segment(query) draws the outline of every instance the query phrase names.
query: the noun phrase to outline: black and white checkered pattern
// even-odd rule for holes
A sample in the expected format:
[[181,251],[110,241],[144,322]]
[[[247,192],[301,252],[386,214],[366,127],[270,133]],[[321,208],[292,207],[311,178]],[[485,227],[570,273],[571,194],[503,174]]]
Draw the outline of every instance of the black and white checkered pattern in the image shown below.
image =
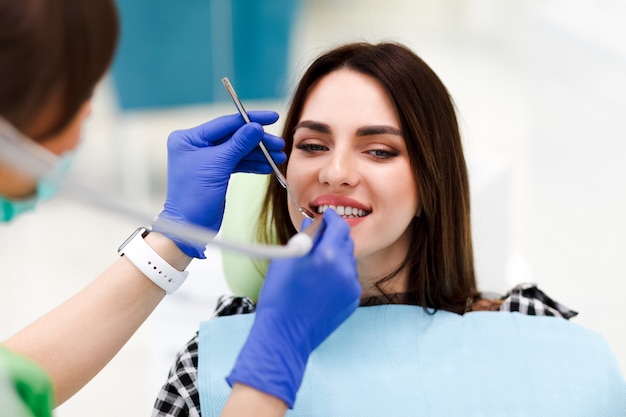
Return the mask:
[[215,310],[214,317],[228,316],[231,315],[253,313],[257,307],[249,297],[242,297],[226,296],[224,295],[219,297]]
[[577,315],[578,313],[553,300],[540,290],[535,284],[529,283],[524,283],[516,286],[503,298],[503,302],[499,309],[500,311],[519,312],[526,315],[547,316],[554,316],[569,319]]
[[[197,376],[198,354],[198,334],[196,334],[179,353],[171,370],[167,381],[159,393],[153,409],[152,417],[200,417],[200,409]],[[576,316],[577,312],[569,309],[545,295],[536,285],[526,283],[517,286],[503,297],[503,302],[500,306],[498,311],[511,312],[518,312],[523,314],[541,316],[555,316],[567,319]],[[255,310],[255,305],[250,299],[243,297],[220,297],[216,310],[216,316],[251,313]]]
[[[179,416],[200,417],[200,412],[197,376],[198,362],[198,333],[190,340],[178,354],[174,364],[169,373],[167,381],[159,392],[154,405],[152,416]],[[255,304],[248,297],[221,296],[218,300],[214,316],[217,317],[238,314],[247,314],[255,311]]]
[[177,356],[174,364],[170,371],[167,381],[159,392],[153,408],[153,416],[179,416],[200,417],[200,412],[197,376],[198,362],[198,333],[184,346]]

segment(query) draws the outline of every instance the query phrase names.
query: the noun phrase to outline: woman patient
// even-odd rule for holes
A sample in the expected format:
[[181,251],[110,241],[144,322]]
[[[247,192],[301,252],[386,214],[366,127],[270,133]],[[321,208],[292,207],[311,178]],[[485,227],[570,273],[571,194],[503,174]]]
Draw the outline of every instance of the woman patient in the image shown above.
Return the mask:
[[[578,416],[563,399],[570,395],[579,395],[583,380],[591,391],[599,378],[604,392],[591,394],[590,406],[599,413],[626,405],[624,381],[608,347],[598,336],[564,320],[577,314],[547,297],[532,285],[520,285],[500,300],[482,299],[475,282],[470,225],[470,207],[468,178],[454,106],[444,85],[426,63],[404,46],[393,43],[372,44],[358,43],[338,47],[315,59],[301,79],[284,122],[283,136],[289,161],[281,167],[300,204],[320,215],[331,207],[350,225],[362,294],[361,307],[314,354],[307,367],[305,378],[292,412],[297,415],[343,415],[344,406],[354,414],[378,415],[377,406],[394,415],[446,415],[463,410],[463,415],[531,415],[524,412],[560,410]],[[209,323],[181,351],[155,404],[154,416],[195,416],[220,407],[221,384],[232,365],[241,339]],[[302,216],[288,201],[284,189],[275,181],[270,181],[259,221],[259,241],[286,243],[299,229]],[[570,358],[582,356],[594,365],[584,369],[585,377],[564,367],[551,368],[560,348],[569,351],[567,343],[585,348],[574,348]],[[235,298],[222,305],[218,315],[254,312],[254,302],[244,298]],[[217,323],[229,320],[229,330],[248,319],[241,314],[212,320]],[[569,387],[559,391],[543,372],[548,370]],[[443,394],[464,404],[441,399]],[[545,386],[552,387],[549,395],[543,395]],[[490,313],[495,310],[516,313]]]

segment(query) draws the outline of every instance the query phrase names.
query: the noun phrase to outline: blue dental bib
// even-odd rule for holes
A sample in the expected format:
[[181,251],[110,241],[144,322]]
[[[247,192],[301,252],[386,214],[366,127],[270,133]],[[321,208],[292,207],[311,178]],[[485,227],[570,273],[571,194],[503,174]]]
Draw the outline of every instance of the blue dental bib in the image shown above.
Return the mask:
[[[517,313],[491,312],[473,312],[463,316],[443,311],[429,314],[419,306],[387,305],[360,308],[313,352],[308,362],[304,378],[293,409],[288,411],[287,416],[426,416],[430,417],[485,416],[613,417],[626,416],[626,384],[614,356],[602,336],[560,318],[528,316]],[[199,394],[203,417],[218,416],[230,392],[225,376],[229,373],[253,323],[254,314],[215,318],[201,324],[199,336]]]

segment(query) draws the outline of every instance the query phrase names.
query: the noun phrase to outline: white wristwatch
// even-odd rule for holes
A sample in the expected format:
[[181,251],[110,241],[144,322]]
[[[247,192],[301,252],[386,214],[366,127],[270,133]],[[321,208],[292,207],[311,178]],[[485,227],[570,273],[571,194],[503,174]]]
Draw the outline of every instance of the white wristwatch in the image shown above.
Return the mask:
[[146,227],[140,227],[127,239],[122,244],[118,249],[119,256],[125,256],[148,278],[164,290],[168,294],[170,294],[180,287],[188,275],[188,271],[180,271],[170,265],[157,254],[147,243],[144,239],[150,232]]

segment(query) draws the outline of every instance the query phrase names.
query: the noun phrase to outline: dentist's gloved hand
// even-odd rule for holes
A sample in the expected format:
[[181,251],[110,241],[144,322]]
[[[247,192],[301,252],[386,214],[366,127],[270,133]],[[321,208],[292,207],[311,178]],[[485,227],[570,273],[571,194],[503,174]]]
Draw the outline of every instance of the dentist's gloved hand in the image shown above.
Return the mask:
[[283,139],[264,132],[262,126],[277,122],[278,114],[271,111],[250,111],[248,115],[252,123],[246,125],[240,114],[223,116],[191,129],[174,131],[168,137],[168,159],[167,192],[164,208],[153,225],[153,230],[162,232],[170,237],[184,253],[192,257],[205,258],[204,254],[206,242],[188,242],[171,235],[159,227],[159,220],[167,222],[182,222],[210,229],[217,232],[223,219],[227,186],[232,172],[242,172],[266,174],[272,171],[261,150],[257,145],[262,140],[276,163],[280,164],[286,160],[286,156],[282,150],[284,143]]
[[300,258],[275,260],[271,263],[259,296],[255,320],[248,337],[227,380],[230,385],[241,383],[281,399],[292,409],[310,353],[358,308],[361,289],[357,274],[353,242],[349,234],[349,225],[331,209],[324,213],[325,228],[321,237],[308,255]]

